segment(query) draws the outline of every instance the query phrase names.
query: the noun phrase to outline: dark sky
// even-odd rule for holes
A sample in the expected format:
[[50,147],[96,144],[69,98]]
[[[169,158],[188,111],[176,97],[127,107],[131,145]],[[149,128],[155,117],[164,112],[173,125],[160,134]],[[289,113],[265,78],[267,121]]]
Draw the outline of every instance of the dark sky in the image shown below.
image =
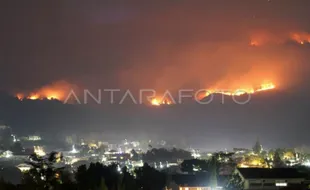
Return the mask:
[[[254,0],[248,1],[240,0],[223,0],[211,1],[207,0],[187,1],[183,0],[115,1],[96,0],[90,1],[41,1],[25,1],[5,0],[0,2],[0,89],[12,93],[20,91],[30,91],[60,81],[65,81],[81,89],[86,88],[90,89],[119,88],[135,90],[141,88],[154,88],[159,91],[170,90],[176,90],[182,88],[235,88],[259,85],[265,81],[271,81],[283,92],[289,92],[293,87],[297,95],[310,90],[307,84],[309,77],[310,44],[306,43],[302,46],[293,36],[297,36],[305,40],[310,38],[310,0]],[[251,42],[255,43],[256,47],[250,46]],[[296,102],[295,105],[302,105],[302,102]],[[203,119],[197,123],[204,123]]]
[[[310,2],[305,0],[292,1],[286,0],[280,1],[268,0],[248,1],[175,1],[107,1],[98,1],[1,1],[1,29],[0,38],[1,50],[0,87],[5,90],[29,90],[61,80],[90,88],[105,88],[114,87],[133,88],[150,87],[158,89],[177,89],[183,86],[210,86],[220,83],[223,88],[232,86],[229,81],[235,79],[237,84],[244,83],[250,79],[252,83],[259,83],[263,80],[272,80],[281,86],[294,80],[299,73],[305,70],[309,47],[302,47],[286,44],[290,39],[290,33],[296,33],[309,32],[310,15],[309,10]],[[249,48],[250,39],[261,41],[263,47],[255,51]]]

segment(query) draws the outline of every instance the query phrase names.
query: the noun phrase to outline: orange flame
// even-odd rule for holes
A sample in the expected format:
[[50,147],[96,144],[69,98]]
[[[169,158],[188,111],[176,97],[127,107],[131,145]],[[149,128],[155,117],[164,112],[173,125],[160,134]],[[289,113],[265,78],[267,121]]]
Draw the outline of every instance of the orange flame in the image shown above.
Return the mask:
[[305,32],[300,32],[298,33],[291,33],[290,38],[294,41],[295,41],[300,44],[302,45],[306,43],[310,43],[310,34]]
[[171,105],[172,103],[172,101],[171,101],[166,98],[153,98],[151,101],[151,105],[155,106],[166,105]]
[[[270,82],[271,83],[265,83],[261,84],[258,88],[242,88],[234,90],[226,90],[214,89],[206,90],[205,94],[201,96],[197,97],[200,99],[204,98],[212,94],[220,94],[230,96],[240,96],[246,94],[253,94],[257,92],[271,90],[276,88],[275,84]],[[151,105],[155,106],[166,105],[171,105],[172,103],[173,102],[169,100],[164,98],[164,100],[161,100],[163,99],[158,97],[156,98],[155,98],[150,101]]]
[[252,34],[251,33],[249,45],[252,46],[259,46],[264,45],[268,43],[273,43],[280,44],[285,43],[291,40],[296,42],[299,44],[303,45],[307,43],[310,43],[310,33],[304,32],[292,32],[284,34],[274,35],[265,31],[261,31]]
[[23,100],[25,98],[24,94],[20,93],[17,93],[16,96],[19,100]]
[[159,100],[155,98],[151,100],[151,104],[155,106],[157,106],[161,105]]
[[266,30],[257,30],[259,31],[255,31],[250,34],[250,44],[248,45],[254,46],[258,46],[265,45],[271,43],[283,43],[287,39],[287,35],[276,35]]
[[44,99],[53,100],[51,99],[63,100],[67,97],[66,96],[73,87],[72,85],[64,81],[59,81],[49,85],[45,86],[33,92],[29,93],[17,93],[16,96],[19,100],[27,99],[34,100],[40,99]]
[[40,96],[39,95],[35,93],[36,94],[31,94],[31,95],[27,97],[27,99],[36,100],[36,99],[40,99]]
[[211,94],[216,94],[214,93],[221,94],[229,96],[240,96],[246,94],[254,94],[255,92],[264,91],[270,90],[275,88],[276,86],[272,83],[263,83],[260,87],[255,89],[253,88],[246,88],[242,89],[242,88],[234,90],[223,91],[221,90],[207,90],[205,96],[209,96]]
[[259,91],[263,91],[270,90],[276,88],[276,86],[272,83],[267,83],[263,84],[260,86],[261,87],[256,90],[258,92]]

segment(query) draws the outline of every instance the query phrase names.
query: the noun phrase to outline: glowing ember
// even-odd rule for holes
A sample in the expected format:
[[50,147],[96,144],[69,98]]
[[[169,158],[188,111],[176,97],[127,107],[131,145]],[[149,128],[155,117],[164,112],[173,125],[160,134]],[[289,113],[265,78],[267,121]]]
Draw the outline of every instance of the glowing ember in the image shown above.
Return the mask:
[[47,96],[47,99],[50,100],[54,99],[58,99],[60,98],[56,95],[51,95]]
[[50,90],[52,91],[47,91],[45,92],[46,96],[46,99],[50,100],[54,99],[58,99],[59,100],[63,98],[63,92],[58,91],[54,90],[55,91]]
[[153,100],[152,98],[151,104],[155,106],[157,106],[161,105],[159,101],[155,98]]
[[260,88],[255,91],[262,91],[274,89],[276,86],[272,83],[265,83],[267,84],[262,84]]
[[23,100],[25,97],[23,94],[19,93],[17,94],[16,95],[16,96],[19,100]]
[[27,99],[35,100],[40,98],[41,97],[37,94],[33,94],[29,96],[28,95]]
[[151,105],[155,106],[166,105],[171,105],[172,103],[170,100],[166,99],[163,100],[162,98],[155,98],[151,100]]

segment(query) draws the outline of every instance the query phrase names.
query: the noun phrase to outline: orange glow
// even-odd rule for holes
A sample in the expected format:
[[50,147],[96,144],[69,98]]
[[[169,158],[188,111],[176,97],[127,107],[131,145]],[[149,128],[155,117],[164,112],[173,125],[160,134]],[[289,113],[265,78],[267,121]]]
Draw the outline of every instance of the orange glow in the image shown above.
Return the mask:
[[56,95],[48,95],[47,98],[47,99],[51,100],[54,99],[58,99],[60,98]]
[[160,104],[160,103],[155,97],[153,100],[152,98],[151,104],[155,106],[159,106]]
[[42,90],[44,91],[39,91],[35,93],[31,93],[30,95],[26,96],[25,95],[20,93],[15,96],[20,100],[23,100],[24,98],[25,97],[30,100],[46,99],[50,100],[54,99],[61,100],[63,98],[62,94],[63,93],[59,91],[59,93],[57,90],[53,91],[54,90],[47,90],[49,91]]
[[19,100],[23,100],[25,98],[24,94],[20,93],[16,94],[16,96]]
[[[225,90],[217,89],[205,90],[207,91],[203,94],[196,97],[194,98],[202,99],[212,94],[220,94],[230,96],[240,96],[246,94],[253,94],[257,92],[271,90],[276,88],[275,84],[270,82],[268,83],[264,83],[259,86],[260,87],[254,88],[240,88],[233,90]],[[173,102],[167,99],[161,100],[163,99],[158,97],[156,98],[155,98],[150,101],[151,105],[156,106],[164,105],[168,105],[173,104]]]
[[304,32],[289,32],[285,34],[276,35],[269,33],[265,31],[262,31],[251,34],[250,41],[249,45],[254,46],[258,46],[265,45],[269,43],[273,43],[280,44],[287,42],[291,40],[296,42],[299,44],[303,45],[307,43],[310,43],[310,33]]
[[40,98],[41,97],[37,94],[31,94],[31,95],[26,98],[28,99],[35,100]]
[[65,99],[67,94],[73,89],[73,86],[70,84],[66,82],[62,81],[58,81],[50,85],[45,86],[33,92],[29,93],[17,93],[16,96],[19,100],[27,99],[32,100],[36,100],[41,99],[39,100],[46,99],[51,100],[55,99],[59,100],[63,100]]
[[258,42],[253,40],[253,41],[250,42],[250,45],[253,46],[258,46],[260,44]]
[[286,41],[287,37],[286,35],[278,35],[274,34],[267,30],[257,30],[259,31],[255,31],[250,34],[250,45],[253,46],[257,46],[266,45],[272,43],[278,43],[276,44],[282,43]]
[[157,98],[153,98],[151,101],[151,105],[155,106],[166,105],[170,105],[173,103],[171,101],[166,98],[167,99]]
[[291,33],[290,38],[294,41],[302,45],[306,43],[310,43],[310,34],[305,32],[300,32],[298,33]]
[[264,83],[266,84],[262,84],[259,89],[255,90],[258,91],[262,91],[274,89],[276,86],[272,83]]
[[276,86],[272,83],[263,83],[260,87],[255,89],[253,88],[242,88],[234,90],[225,90],[227,91],[219,90],[214,90],[216,89],[211,90],[207,90],[205,97],[209,96],[211,94],[221,94],[229,96],[240,96],[246,94],[254,94],[256,92],[270,90],[275,88]]

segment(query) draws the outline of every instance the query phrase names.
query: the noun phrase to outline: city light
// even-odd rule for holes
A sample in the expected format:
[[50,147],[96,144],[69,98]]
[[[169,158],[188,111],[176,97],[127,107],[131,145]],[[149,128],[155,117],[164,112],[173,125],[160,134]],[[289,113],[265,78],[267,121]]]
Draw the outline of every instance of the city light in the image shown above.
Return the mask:
[[39,156],[45,156],[46,154],[43,148],[44,147],[38,146],[34,146],[34,153]]
[[308,160],[304,162],[303,165],[308,166],[306,167],[310,167],[310,161]]
[[5,151],[3,154],[5,158],[11,158],[13,155],[14,154],[10,151]]
[[72,145],[72,148],[71,153],[74,154],[79,153],[77,152],[80,152],[75,149],[75,145]]
[[287,186],[287,183],[283,182],[279,183],[274,184],[279,187],[283,187]]

